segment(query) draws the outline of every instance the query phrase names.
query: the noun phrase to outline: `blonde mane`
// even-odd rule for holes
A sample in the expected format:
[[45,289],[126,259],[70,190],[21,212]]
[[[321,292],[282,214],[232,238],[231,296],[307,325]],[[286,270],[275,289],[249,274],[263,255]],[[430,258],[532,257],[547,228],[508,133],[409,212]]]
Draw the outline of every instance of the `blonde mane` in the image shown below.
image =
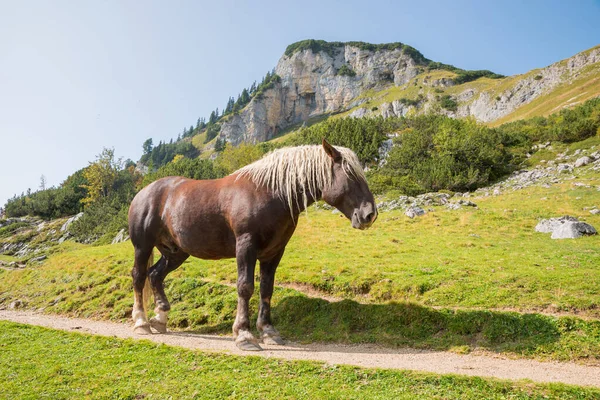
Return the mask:
[[[270,152],[262,158],[234,172],[238,177],[246,177],[259,186],[264,186],[268,188],[288,204],[291,213],[295,203],[298,208],[302,204],[305,210],[307,208],[309,196],[317,200],[317,195],[330,185],[333,179],[332,160],[321,145],[306,145],[302,146],[283,148]],[[342,167],[348,177],[353,176],[359,179],[366,180],[362,167],[355,153],[347,148],[334,146],[342,154]]]

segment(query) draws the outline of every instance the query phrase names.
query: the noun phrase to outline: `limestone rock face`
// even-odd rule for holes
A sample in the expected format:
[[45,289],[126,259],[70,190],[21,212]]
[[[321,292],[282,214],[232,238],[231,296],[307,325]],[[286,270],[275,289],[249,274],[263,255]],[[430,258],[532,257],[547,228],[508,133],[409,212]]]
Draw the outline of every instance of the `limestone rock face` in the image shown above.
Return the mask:
[[[488,92],[474,85],[455,95],[454,100],[459,104],[456,111],[441,109],[434,94],[426,91],[421,87],[434,87],[439,88],[455,86],[451,78],[418,78],[421,96],[417,106],[404,104],[398,100],[380,103],[377,107],[359,107],[368,100],[365,92],[371,89],[376,91],[395,86],[417,83],[414,78],[426,69],[402,50],[367,50],[348,44],[341,44],[330,51],[313,52],[309,49],[296,52],[290,56],[282,55],[274,71],[282,80],[253,100],[236,115],[231,115],[222,122],[220,137],[235,145],[244,142],[256,143],[268,140],[290,127],[320,116],[345,111],[357,107],[349,116],[358,118],[374,116],[393,117],[405,116],[409,113],[440,113],[457,118],[471,116],[482,122],[490,122],[506,116],[522,106],[551,91],[561,84],[571,82],[581,76],[587,66],[600,62],[600,47],[584,52],[531,73],[508,78],[508,83],[500,93],[490,88]],[[354,76],[337,74],[343,65],[353,71]]]
[[[371,51],[345,44],[338,47],[331,53],[323,51],[316,53],[310,50],[299,51],[290,56],[282,56],[274,71],[282,80],[261,96],[253,98],[248,106],[236,115],[223,122],[220,136],[235,145],[244,142],[256,143],[270,139],[289,126],[300,123],[321,115],[343,111],[353,107],[361,103],[357,98],[365,91],[371,89],[381,89],[387,86],[404,84],[420,72],[417,63],[400,49]],[[405,106],[399,103],[388,107],[386,116],[405,115]],[[345,64],[355,75],[338,75],[338,70]]]
[[600,62],[600,47],[588,53],[580,53],[566,60],[555,63],[545,68],[540,69],[537,73],[524,77],[498,95],[498,99],[488,92],[482,92],[478,94],[473,93],[474,101],[460,104],[456,113],[456,117],[474,116],[478,121],[489,122],[501,118],[511,113],[521,106],[530,102],[555,88],[560,84],[565,82],[565,75],[575,80],[583,68],[591,64]]

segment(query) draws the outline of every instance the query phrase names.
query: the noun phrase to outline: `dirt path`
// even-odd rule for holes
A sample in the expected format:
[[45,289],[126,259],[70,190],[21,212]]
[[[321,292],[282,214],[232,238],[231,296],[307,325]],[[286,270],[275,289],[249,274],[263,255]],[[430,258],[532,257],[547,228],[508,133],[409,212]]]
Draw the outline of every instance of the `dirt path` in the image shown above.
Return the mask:
[[249,355],[290,360],[312,360],[326,362],[332,364],[342,364],[373,368],[400,369],[424,371],[441,374],[449,373],[473,376],[492,377],[503,379],[529,379],[536,382],[559,382],[576,385],[600,387],[600,368],[567,363],[549,362],[541,362],[530,360],[511,360],[499,357],[472,355],[459,355],[454,353],[411,349],[390,349],[369,345],[349,345],[313,344],[305,345],[290,343],[284,346],[273,346],[263,345],[264,352],[243,352],[237,349],[230,337],[176,332],[161,335],[141,336],[134,335],[130,326],[118,323],[52,316],[25,311],[0,310],[0,319],[10,321],[47,327],[55,329],[122,338],[147,339],[159,343],[204,351],[223,352],[238,355]]

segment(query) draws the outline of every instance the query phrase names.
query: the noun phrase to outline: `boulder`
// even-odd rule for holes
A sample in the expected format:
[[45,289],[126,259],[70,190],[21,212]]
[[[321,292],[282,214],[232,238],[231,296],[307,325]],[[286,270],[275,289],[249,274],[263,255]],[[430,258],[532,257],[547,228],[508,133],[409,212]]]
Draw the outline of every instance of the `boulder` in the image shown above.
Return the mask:
[[68,219],[63,225],[60,230],[62,232],[66,232],[72,223],[76,221],[83,216],[83,212],[81,212]]
[[558,173],[571,173],[573,170],[573,166],[569,164],[559,164],[556,168]]
[[35,257],[30,259],[29,262],[39,262],[43,261],[48,258],[47,257],[46,255],[40,255],[42,256]]
[[554,239],[566,239],[577,238],[586,235],[593,235],[597,233],[595,228],[589,224],[580,221],[576,218],[569,216],[562,216],[564,217],[546,219],[539,222],[535,228],[536,232],[548,233],[552,233],[551,238]]
[[581,167],[587,165],[592,162],[592,159],[590,157],[586,156],[579,158],[575,161],[574,167],[579,168],[577,167]]
[[111,243],[111,244],[115,244],[123,242],[129,239],[129,236],[126,234],[125,229],[121,229],[115,237]]
[[405,215],[412,219],[413,218],[424,215],[427,212],[421,208],[417,206],[410,206],[405,213]]
[[552,232],[551,239],[572,239],[580,237],[584,235],[595,235],[597,232],[595,228],[589,224],[583,222],[577,221],[579,222],[568,221],[560,226]]
[[555,230],[559,228],[564,224],[568,222],[578,222],[578,219],[570,216],[562,216],[564,217],[546,219],[542,220],[536,225],[535,230],[536,232],[547,233],[551,233]]

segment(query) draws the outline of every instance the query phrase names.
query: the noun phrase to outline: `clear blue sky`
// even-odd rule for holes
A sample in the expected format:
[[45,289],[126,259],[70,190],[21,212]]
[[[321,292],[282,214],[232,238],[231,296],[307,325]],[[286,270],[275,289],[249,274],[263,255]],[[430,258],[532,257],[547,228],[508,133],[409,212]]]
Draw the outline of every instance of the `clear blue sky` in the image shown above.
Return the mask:
[[54,1],[0,0],[0,207],[13,194],[37,188],[42,174],[46,176],[49,186],[59,184],[72,172],[87,165],[105,147],[114,147],[118,156],[139,160],[144,139],[169,140],[217,107],[223,108],[229,96],[234,96],[274,67],[288,44],[302,39],[313,38],[331,41],[404,42],[418,49],[428,58],[468,69],[489,69],[506,75],[520,73],[555,62],[600,43],[600,1],[572,1],[328,1],[324,0],[243,2],[227,1]]

